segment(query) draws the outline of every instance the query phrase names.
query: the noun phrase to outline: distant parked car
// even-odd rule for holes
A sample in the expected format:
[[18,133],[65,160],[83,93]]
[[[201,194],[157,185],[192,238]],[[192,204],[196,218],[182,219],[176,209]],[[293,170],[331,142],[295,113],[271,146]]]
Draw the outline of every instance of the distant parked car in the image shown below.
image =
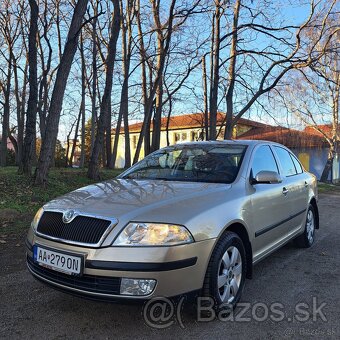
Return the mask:
[[251,278],[253,265],[292,239],[300,246],[309,247],[314,243],[315,231],[319,226],[319,217],[317,203],[317,182],[315,177],[304,170],[297,158],[283,145],[262,141],[217,141],[187,143],[164,148],[151,154],[115,179],[79,189],[48,203],[37,212],[27,237],[27,266],[34,277],[51,286],[73,294],[106,300],[115,299],[149,299],[155,296],[171,297],[194,291],[204,296],[213,296],[217,305],[226,304],[234,305],[239,301],[246,278]]

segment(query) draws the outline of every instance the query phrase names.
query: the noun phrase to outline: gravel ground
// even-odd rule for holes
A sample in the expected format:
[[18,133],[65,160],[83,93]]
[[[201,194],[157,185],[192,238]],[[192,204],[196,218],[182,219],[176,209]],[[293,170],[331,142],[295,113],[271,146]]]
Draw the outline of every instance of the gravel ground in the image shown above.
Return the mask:
[[321,222],[321,229],[317,231],[316,242],[312,248],[303,251],[290,243],[254,267],[254,279],[247,280],[242,299],[243,306],[238,307],[235,313],[229,315],[228,320],[218,318],[213,321],[199,321],[191,302],[185,301],[175,308],[179,316],[169,316],[163,320],[156,319],[157,328],[149,326],[155,323],[148,312],[143,318],[143,306],[100,303],[74,297],[56,291],[34,280],[25,267],[25,254],[23,241],[8,236],[5,243],[0,243],[0,338],[12,339],[21,338],[36,338],[51,339],[68,338],[72,339],[85,338],[111,339],[116,338],[170,338],[271,339],[340,339],[340,288],[340,254],[339,250],[340,236],[340,196],[332,195],[321,195],[319,203]]

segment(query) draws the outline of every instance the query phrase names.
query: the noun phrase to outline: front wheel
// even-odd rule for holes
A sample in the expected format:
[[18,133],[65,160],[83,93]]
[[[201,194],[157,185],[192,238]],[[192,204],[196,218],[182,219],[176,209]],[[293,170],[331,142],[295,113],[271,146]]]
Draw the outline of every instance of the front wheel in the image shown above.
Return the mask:
[[245,281],[246,271],[246,255],[244,246],[242,241],[238,235],[232,232],[226,232],[218,242],[214,250],[209,263],[205,278],[203,289],[203,296],[213,298],[216,309],[223,308],[224,305],[228,308],[235,307],[241,296]]
[[295,239],[295,241],[296,245],[302,248],[307,248],[311,247],[314,242],[315,236],[315,227],[316,225],[315,212],[314,208],[310,203],[307,213],[305,225],[304,232]]

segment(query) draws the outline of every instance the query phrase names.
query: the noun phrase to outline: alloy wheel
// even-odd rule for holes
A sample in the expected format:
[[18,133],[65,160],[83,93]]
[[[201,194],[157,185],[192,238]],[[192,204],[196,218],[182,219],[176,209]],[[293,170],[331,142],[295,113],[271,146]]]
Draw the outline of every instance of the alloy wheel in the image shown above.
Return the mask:
[[311,243],[313,242],[315,229],[314,216],[313,211],[311,210],[309,210],[307,216],[306,226],[307,236],[308,241]]
[[219,264],[218,276],[217,279],[219,296],[222,302],[232,303],[235,298],[240,287],[242,276],[242,260],[241,255],[237,247],[231,245],[227,250],[222,257]]

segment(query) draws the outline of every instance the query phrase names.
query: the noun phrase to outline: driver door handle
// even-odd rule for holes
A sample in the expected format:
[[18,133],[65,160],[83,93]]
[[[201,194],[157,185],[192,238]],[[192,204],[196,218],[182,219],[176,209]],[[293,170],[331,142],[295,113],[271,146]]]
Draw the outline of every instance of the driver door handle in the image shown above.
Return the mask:
[[288,193],[290,191],[285,187],[283,187],[283,191],[282,192],[285,197]]

